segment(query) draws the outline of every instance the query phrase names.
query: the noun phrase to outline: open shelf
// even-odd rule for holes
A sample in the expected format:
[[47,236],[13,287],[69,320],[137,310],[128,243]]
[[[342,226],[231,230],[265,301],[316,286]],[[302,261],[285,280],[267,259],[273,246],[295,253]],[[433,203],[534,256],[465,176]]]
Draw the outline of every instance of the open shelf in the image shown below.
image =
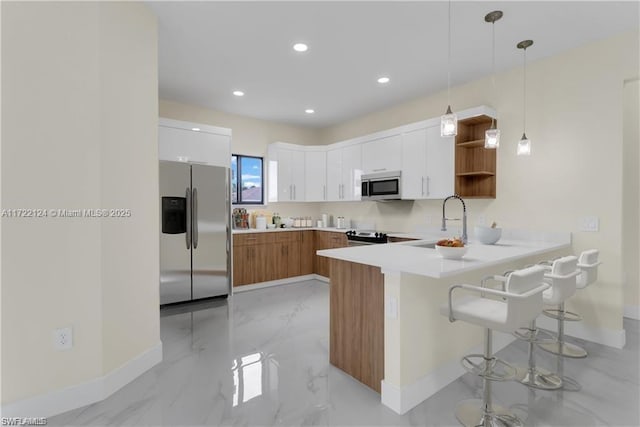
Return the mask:
[[492,118],[484,115],[474,117],[458,121],[458,133],[455,140],[455,192],[463,198],[496,198],[496,149],[484,149],[484,141],[485,131],[491,127]]

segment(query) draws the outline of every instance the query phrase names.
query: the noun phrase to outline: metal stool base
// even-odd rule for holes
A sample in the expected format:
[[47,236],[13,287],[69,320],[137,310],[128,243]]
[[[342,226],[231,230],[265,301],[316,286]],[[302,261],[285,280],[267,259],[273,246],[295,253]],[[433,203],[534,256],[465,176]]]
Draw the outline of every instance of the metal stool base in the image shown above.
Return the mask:
[[505,381],[512,380],[516,375],[516,369],[508,363],[500,359],[493,357],[487,360],[483,354],[470,354],[465,356],[461,360],[461,364],[465,370],[469,372],[492,381]]
[[546,351],[559,356],[578,359],[587,357],[587,352],[582,348],[576,345],[564,342],[560,342],[553,340],[546,340],[537,343],[538,347]]
[[526,386],[542,390],[557,390],[563,387],[563,380],[557,375],[543,368],[537,367],[532,369],[528,367],[516,367],[516,380]]
[[551,318],[564,321],[581,321],[583,317],[576,313],[564,310],[558,309],[543,309],[543,314]]
[[472,400],[466,400],[461,402],[456,406],[455,415],[458,421],[463,425],[467,427],[475,427],[479,426],[486,427],[518,427],[523,426],[523,422],[516,416],[503,407],[498,405],[493,405],[489,413],[484,412],[483,400],[474,399]]

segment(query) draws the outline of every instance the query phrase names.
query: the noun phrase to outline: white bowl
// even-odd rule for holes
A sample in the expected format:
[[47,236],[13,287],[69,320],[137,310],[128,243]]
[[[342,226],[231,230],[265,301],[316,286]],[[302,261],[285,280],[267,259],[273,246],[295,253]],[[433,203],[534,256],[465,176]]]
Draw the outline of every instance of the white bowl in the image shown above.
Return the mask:
[[446,259],[459,259],[463,257],[466,253],[468,249],[466,246],[462,247],[455,247],[441,246],[435,245],[436,252],[442,257]]
[[474,232],[475,236],[482,244],[491,245],[496,243],[501,237],[502,229],[500,228],[493,228],[486,226],[474,226]]

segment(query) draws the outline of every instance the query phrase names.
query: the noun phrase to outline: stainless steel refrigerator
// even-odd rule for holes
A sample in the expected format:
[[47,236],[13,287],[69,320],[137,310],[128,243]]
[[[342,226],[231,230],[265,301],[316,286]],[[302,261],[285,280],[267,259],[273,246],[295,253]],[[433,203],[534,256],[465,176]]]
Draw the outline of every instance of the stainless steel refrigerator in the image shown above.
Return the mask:
[[167,161],[161,161],[159,166],[161,227],[160,236],[160,301],[161,305],[230,294],[230,221],[229,168]]

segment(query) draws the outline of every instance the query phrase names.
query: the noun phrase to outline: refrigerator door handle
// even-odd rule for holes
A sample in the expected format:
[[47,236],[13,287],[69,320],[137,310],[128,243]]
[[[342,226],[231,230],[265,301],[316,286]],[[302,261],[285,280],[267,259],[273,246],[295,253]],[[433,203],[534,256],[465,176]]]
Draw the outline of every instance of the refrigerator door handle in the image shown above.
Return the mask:
[[186,231],[185,235],[186,243],[186,248],[187,250],[191,249],[191,207],[190,194],[190,190],[187,186],[185,193],[186,203]]
[[198,205],[197,188],[194,187],[192,191],[192,216],[193,216],[192,220],[193,224],[192,223],[193,245],[193,249],[197,249],[198,243],[199,232],[198,231]]

